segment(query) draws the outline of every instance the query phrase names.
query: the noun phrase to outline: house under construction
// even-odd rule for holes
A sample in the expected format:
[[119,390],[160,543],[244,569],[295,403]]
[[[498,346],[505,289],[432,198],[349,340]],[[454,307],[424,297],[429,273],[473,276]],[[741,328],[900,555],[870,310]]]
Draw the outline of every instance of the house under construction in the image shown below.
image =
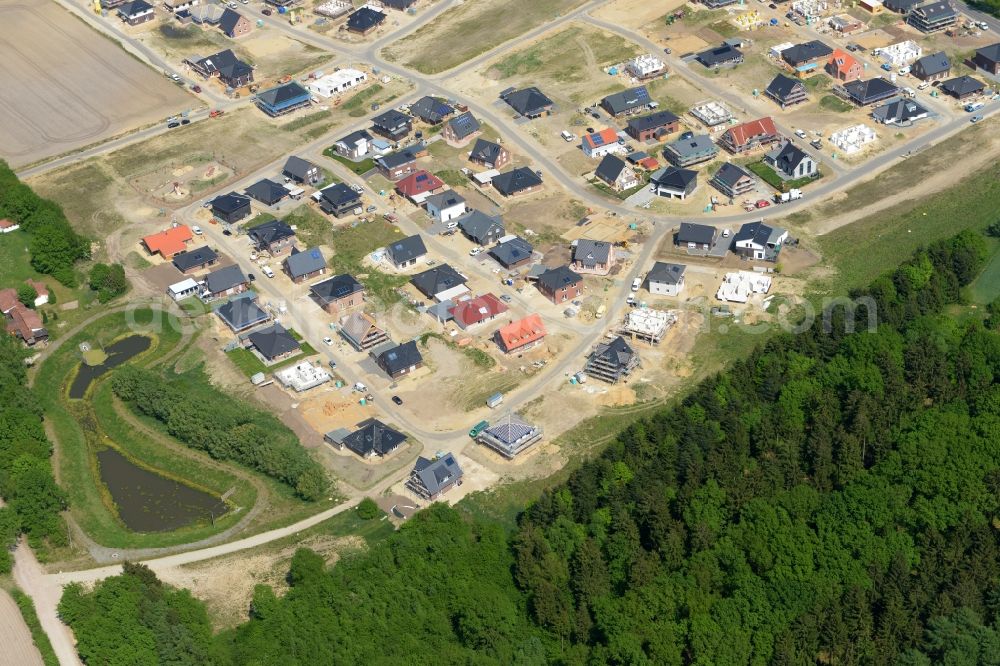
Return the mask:
[[623,336],[628,336],[633,341],[637,339],[652,344],[658,344],[667,332],[677,321],[676,312],[659,310],[648,308],[636,308],[629,311],[625,317],[620,331]]
[[370,314],[358,312],[345,317],[341,322],[340,332],[342,337],[349,342],[356,351],[366,351],[390,341],[389,337],[386,331],[377,326],[374,318]]
[[613,384],[626,377],[639,365],[639,355],[622,336],[618,336],[609,343],[601,343],[597,345],[587,361],[584,371],[588,376]]
[[487,446],[508,459],[513,459],[541,439],[543,432],[542,426],[531,425],[515,414],[510,412],[502,419],[485,429],[477,435],[476,441]]
[[714,101],[702,101],[693,106],[690,111],[693,116],[708,127],[711,127],[727,123],[733,118],[732,114],[726,106],[722,102]]

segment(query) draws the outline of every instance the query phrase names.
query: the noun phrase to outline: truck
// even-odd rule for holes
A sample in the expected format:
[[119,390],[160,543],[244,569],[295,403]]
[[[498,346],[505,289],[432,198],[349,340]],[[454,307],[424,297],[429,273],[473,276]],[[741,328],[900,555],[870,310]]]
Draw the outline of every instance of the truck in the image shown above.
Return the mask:
[[789,192],[781,193],[776,193],[774,199],[776,204],[786,203],[797,200],[802,198],[802,193],[800,189],[792,188]]
[[974,102],[968,104],[964,106],[965,111],[971,113],[979,110],[984,107],[984,103],[980,102]]
[[469,432],[470,438],[475,438],[484,430],[489,427],[489,421],[483,420],[478,423],[471,428]]

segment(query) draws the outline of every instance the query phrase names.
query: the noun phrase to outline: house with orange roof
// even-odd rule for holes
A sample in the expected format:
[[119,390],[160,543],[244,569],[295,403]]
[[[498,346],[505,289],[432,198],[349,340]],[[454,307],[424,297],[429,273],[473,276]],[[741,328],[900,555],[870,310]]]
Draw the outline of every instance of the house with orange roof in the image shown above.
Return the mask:
[[20,228],[19,224],[9,219],[3,218],[5,219],[0,219],[0,234],[4,234],[12,232],[17,230]]
[[9,289],[0,291],[0,298],[7,320],[6,329],[10,334],[14,335],[30,346],[47,339],[48,334],[37,311],[28,308],[16,300],[16,291],[13,297],[14,305],[9,307],[9,292],[15,290]]
[[585,155],[592,159],[601,158],[609,154],[616,153],[625,153],[626,149],[624,145],[619,143],[617,130],[611,128],[607,128],[600,131],[584,135],[582,142],[582,149]]
[[509,354],[523,352],[540,344],[547,334],[540,315],[532,314],[522,319],[512,322],[498,329],[494,335],[495,340],[499,348],[505,353]]
[[181,224],[143,238],[142,243],[146,248],[150,255],[159,254],[163,259],[168,260],[186,249],[187,244],[193,240],[192,232],[187,225]]
[[13,288],[0,289],[0,313],[6,316],[15,308],[20,304],[17,294],[17,291]]
[[441,179],[426,170],[421,169],[405,177],[396,183],[396,191],[418,205],[434,194],[444,189],[445,185]]
[[778,132],[771,117],[765,117],[731,127],[723,133],[719,140],[720,145],[734,154],[740,154],[781,141],[781,136]]
[[835,79],[842,82],[847,82],[861,79],[863,75],[863,67],[854,56],[842,49],[837,48],[831,55],[826,65],[826,72]]

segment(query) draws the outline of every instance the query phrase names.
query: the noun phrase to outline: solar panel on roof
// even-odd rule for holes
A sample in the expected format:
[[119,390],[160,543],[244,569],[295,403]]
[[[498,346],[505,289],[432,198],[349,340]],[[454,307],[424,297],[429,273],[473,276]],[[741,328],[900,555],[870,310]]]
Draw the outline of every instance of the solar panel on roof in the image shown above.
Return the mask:
[[604,143],[603,138],[601,134],[593,134],[591,140],[595,146],[599,146]]
[[427,180],[428,177],[427,174],[420,174],[416,176],[415,181],[417,182],[421,182]]
[[319,259],[321,258],[321,254],[318,249],[313,248],[315,249],[311,250],[310,255],[313,259]]

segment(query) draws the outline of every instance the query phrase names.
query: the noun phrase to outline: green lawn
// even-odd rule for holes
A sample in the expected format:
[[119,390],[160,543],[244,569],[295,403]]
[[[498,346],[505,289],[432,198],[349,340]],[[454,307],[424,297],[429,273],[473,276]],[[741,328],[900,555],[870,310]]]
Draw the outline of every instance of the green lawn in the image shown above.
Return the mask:
[[331,223],[329,219],[308,204],[303,204],[284,216],[284,221],[288,224],[296,227],[296,234],[309,248],[327,242],[331,233]]
[[366,103],[380,93],[383,89],[382,85],[375,83],[353,95],[340,107],[345,110],[348,110],[350,116],[355,116],[356,112],[360,111],[359,117],[367,113]]
[[460,170],[442,170],[435,173],[435,175],[452,188],[468,185],[469,180]]
[[804,187],[814,182],[823,176],[821,172],[817,177],[807,177],[790,180],[783,180],[773,168],[762,162],[752,162],[747,164],[747,168],[759,177],[765,182],[781,192],[786,192],[791,189]]
[[295,330],[289,330],[293,337],[300,341],[300,353],[272,365],[267,365],[255,354],[251,350],[240,348],[226,353],[228,357],[248,378],[259,372],[264,373],[274,372],[298,363],[307,358],[316,355],[316,350],[307,342],[303,342],[301,336]]
[[841,113],[849,112],[854,109],[854,106],[848,102],[832,94],[828,94],[823,96],[819,101],[819,105],[822,109],[834,112]]
[[988,304],[1000,297],[1000,240],[989,238],[992,255],[984,270],[969,288],[971,299],[978,304]]
[[343,164],[353,172],[358,175],[362,175],[373,169],[375,165],[373,159],[368,158],[358,161],[353,161],[336,153],[334,147],[324,149],[323,154]]

